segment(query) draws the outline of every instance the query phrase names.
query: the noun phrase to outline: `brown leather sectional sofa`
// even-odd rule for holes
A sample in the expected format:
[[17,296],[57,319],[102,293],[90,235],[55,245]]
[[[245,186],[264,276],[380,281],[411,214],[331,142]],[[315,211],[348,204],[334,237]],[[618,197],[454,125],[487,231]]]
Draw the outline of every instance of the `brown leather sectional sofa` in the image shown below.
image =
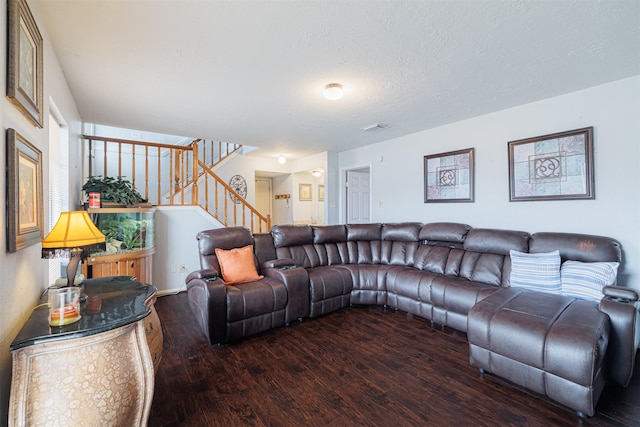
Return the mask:
[[[197,235],[202,270],[191,273],[186,280],[191,306],[210,343],[225,343],[308,317],[316,317],[354,304],[381,305],[407,312],[466,333],[470,344],[470,363],[481,370],[493,373],[572,408],[581,416],[592,415],[605,383],[610,382],[626,387],[631,377],[636,349],[640,343],[640,322],[638,312],[638,294],[632,289],[614,286],[604,288],[605,298],[599,303],[563,296],[510,287],[511,260],[510,250],[535,253],[559,249],[562,259],[586,262],[622,262],[620,243],[607,237],[564,233],[529,233],[520,231],[476,228],[456,223],[363,224],[312,226],[274,226],[270,233],[252,235],[244,228],[229,228],[203,231]],[[215,248],[226,249],[238,248],[249,244],[254,245],[257,269],[265,277],[251,282],[228,285],[221,279]]]

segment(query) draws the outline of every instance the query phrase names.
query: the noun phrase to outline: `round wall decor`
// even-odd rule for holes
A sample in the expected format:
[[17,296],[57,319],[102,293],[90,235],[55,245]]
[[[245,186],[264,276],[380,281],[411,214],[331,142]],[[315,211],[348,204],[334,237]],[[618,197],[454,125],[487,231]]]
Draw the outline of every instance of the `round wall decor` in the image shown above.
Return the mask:
[[[246,181],[244,177],[240,175],[235,175],[230,178],[229,182],[229,186],[237,193],[245,199],[247,195],[247,185]],[[229,195],[232,201],[237,204],[242,202],[231,193]]]

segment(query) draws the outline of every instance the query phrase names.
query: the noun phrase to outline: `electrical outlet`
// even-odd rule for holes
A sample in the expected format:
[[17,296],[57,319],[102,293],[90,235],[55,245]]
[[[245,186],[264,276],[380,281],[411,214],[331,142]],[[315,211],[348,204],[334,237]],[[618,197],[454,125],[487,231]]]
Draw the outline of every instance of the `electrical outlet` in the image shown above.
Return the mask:
[[185,264],[181,264],[179,267],[179,272],[183,273],[187,272]]

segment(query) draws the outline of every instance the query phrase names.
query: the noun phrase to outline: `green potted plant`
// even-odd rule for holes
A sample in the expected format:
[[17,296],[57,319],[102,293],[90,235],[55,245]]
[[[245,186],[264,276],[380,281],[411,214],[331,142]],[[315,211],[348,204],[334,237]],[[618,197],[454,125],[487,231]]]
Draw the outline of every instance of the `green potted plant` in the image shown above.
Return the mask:
[[105,177],[99,176],[90,176],[81,189],[86,193],[88,199],[90,193],[96,192],[100,194],[100,198],[101,202],[112,203],[128,206],[137,205],[147,202],[133,187],[131,182],[121,177],[114,178],[112,177]]

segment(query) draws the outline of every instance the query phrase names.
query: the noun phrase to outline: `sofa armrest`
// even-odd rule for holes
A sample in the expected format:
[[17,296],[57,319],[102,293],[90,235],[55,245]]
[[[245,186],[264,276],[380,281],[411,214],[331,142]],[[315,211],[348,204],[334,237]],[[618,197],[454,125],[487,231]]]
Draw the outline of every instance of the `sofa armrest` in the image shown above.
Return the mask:
[[201,270],[197,270],[189,273],[185,279],[185,283],[189,283],[192,279],[201,279],[207,281],[215,280],[218,278],[218,274],[216,270],[210,269],[205,269]]
[[635,290],[627,287],[617,286],[605,286],[603,289],[603,293],[605,297],[616,300],[622,302],[634,302],[639,300],[638,292]]
[[636,352],[640,343],[640,319],[637,292],[632,289],[615,286],[608,286],[603,289],[604,297],[599,304],[599,310],[609,316],[611,329],[608,352],[608,379],[621,386],[626,387],[629,383],[633,373]]
[[310,312],[310,291],[308,273],[304,268],[287,265],[278,267],[264,268],[262,272],[265,277],[276,279],[284,283],[288,294],[288,300],[285,315],[285,322],[289,323],[298,319],[302,319],[309,316]]
[[201,328],[211,344],[221,343],[226,341],[226,286],[222,280],[218,280],[216,275],[211,274],[215,270],[201,270],[190,273],[186,280],[189,304],[193,313],[194,313]]
[[288,269],[296,267],[295,260],[288,258],[281,259],[276,259],[267,261],[262,264],[262,270],[273,268],[281,270]]

